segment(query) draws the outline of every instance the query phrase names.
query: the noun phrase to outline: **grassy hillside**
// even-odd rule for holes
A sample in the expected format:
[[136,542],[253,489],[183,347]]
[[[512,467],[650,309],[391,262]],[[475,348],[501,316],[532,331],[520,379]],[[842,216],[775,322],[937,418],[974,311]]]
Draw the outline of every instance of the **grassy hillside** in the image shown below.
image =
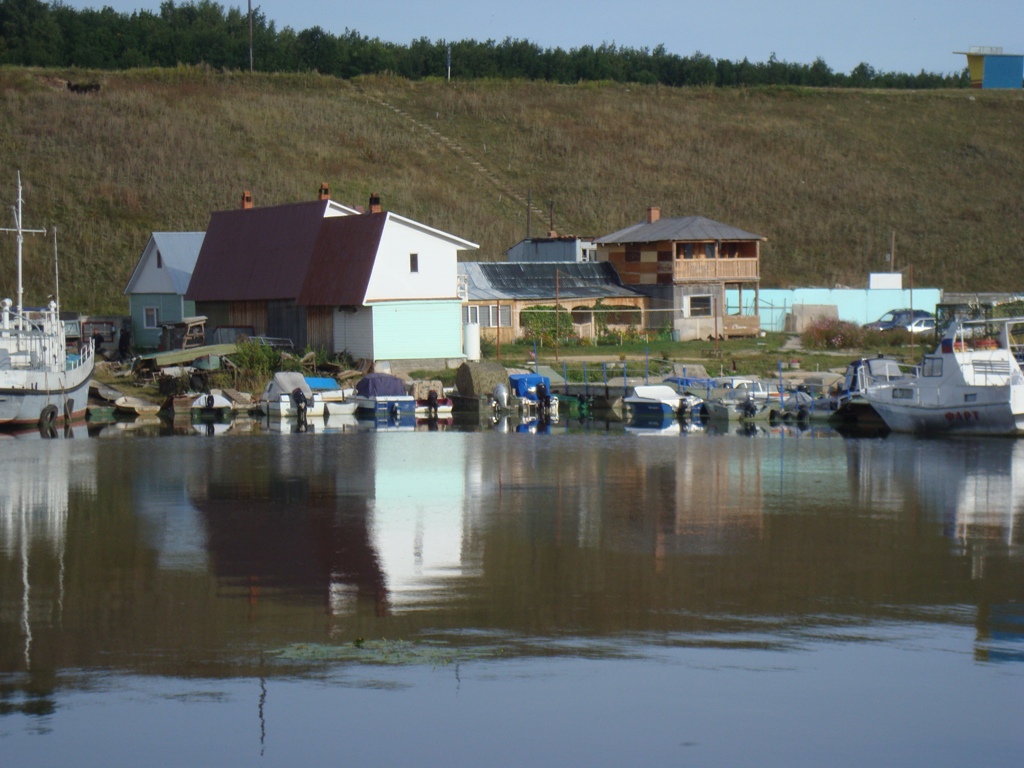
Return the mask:
[[[125,312],[122,291],[151,231],[205,230],[210,211],[237,207],[243,189],[251,189],[257,207],[314,198],[322,181],[339,201],[361,205],[376,190],[385,207],[481,244],[477,259],[495,259],[526,234],[526,191],[532,191],[534,235],[547,231],[550,200],[558,232],[600,236],[640,219],[647,205],[660,205],[665,216],[700,214],[764,235],[763,285],[865,285],[868,271],[881,271],[895,230],[898,268],[913,263],[915,284],[957,290],[1024,290],[1024,95],[1020,92],[671,89],[657,86],[559,85],[520,82],[414,83],[398,79],[255,75],[183,68],[114,74],[0,69],[0,202],[12,203],[15,172],[20,169],[26,189],[26,227],[58,227],[63,305],[93,312]],[[52,290],[52,242],[36,237],[26,241],[26,302],[42,302]],[[15,292],[14,240],[8,235],[0,247],[0,296]],[[77,94],[56,86],[63,80],[103,83],[100,93]]]

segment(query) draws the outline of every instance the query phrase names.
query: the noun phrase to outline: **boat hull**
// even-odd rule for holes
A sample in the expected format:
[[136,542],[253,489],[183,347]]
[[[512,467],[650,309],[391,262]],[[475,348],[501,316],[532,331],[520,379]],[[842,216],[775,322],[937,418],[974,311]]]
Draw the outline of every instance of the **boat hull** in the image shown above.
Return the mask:
[[45,411],[51,406],[56,409],[56,420],[84,418],[87,408],[90,380],[94,371],[91,357],[88,363],[61,373],[33,371],[0,371],[0,426],[4,427],[39,423]]
[[876,401],[872,405],[891,431],[915,434],[959,434],[993,436],[1015,436],[1024,435],[1024,411],[1015,411],[1009,402],[987,403],[972,403],[959,407],[891,405]]
[[356,405],[358,412],[366,414],[372,414],[377,418],[397,415],[399,418],[405,416],[415,416],[416,402],[412,396],[388,396],[364,397],[356,395],[352,398]]

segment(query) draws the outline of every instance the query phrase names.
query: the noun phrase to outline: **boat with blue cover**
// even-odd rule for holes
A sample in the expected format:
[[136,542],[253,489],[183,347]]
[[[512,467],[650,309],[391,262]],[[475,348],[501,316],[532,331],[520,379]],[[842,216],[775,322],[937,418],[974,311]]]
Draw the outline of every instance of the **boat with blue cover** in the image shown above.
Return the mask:
[[357,411],[373,413],[375,417],[391,417],[398,420],[405,416],[415,416],[416,400],[406,392],[404,381],[390,374],[380,373],[371,373],[363,377],[356,385],[352,399],[356,405]]

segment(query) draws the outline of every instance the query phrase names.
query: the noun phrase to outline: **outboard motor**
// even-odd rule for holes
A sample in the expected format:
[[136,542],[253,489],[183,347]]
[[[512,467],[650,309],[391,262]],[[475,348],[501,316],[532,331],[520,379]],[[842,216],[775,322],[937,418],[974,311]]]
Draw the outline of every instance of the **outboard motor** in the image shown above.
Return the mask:
[[292,391],[291,396],[292,400],[295,405],[297,410],[298,426],[298,431],[305,432],[307,427],[307,413],[308,405],[306,396],[301,389],[297,388]]
[[509,396],[508,387],[504,384],[498,383],[494,389],[492,395],[496,409],[503,411],[507,411],[509,406]]
[[748,398],[741,406],[741,414],[746,418],[753,418],[757,413],[758,409],[756,404],[752,398]]
[[213,394],[207,394],[205,400],[205,407],[208,409],[213,409],[215,402]]
[[427,396],[427,402],[428,416],[436,419],[438,415],[438,409],[439,399],[437,391],[434,389],[429,389]]
[[551,399],[546,385],[542,382],[539,382],[536,387],[536,393],[539,411],[543,414],[550,414]]

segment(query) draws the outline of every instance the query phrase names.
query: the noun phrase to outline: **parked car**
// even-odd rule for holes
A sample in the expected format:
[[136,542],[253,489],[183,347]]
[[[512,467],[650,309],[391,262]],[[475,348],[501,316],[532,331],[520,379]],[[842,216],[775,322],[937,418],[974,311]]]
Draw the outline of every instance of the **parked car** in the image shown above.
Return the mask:
[[909,332],[913,334],[926,333],[934,333],[936,329],[936,321],[934,317],[920,317],[915,320],[906,327]]
[[891,330],[899,328],[907,329],[914,321],[923,318],[930,318],[934,321],[934,315],[924,310],[897,309],[888,311],[875,321],[864,325],[864,329],[881,330]]

